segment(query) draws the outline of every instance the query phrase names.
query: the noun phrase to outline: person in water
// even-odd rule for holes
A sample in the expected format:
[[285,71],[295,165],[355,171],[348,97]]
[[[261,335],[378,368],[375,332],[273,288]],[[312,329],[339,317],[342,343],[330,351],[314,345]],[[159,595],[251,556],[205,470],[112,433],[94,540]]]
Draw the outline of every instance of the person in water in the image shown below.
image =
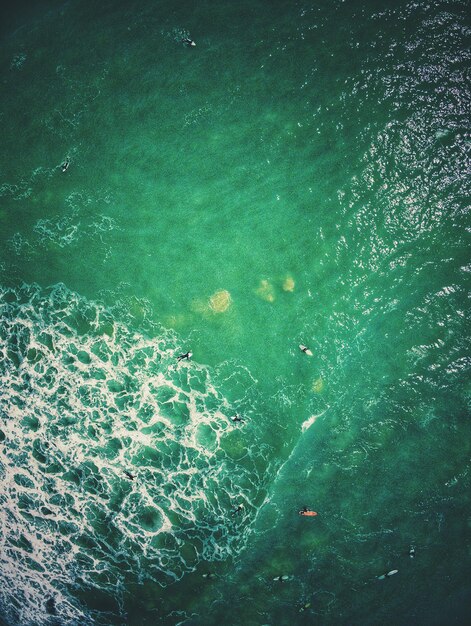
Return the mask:
[[242,512],[244,507],[244,505],[243,504],[239,504],[232,512],[232,516],[233,516]]
[[305,506],[299,511],[299,515],[304,516],[316,516],[317,514],[316,512],[309,509]]
[[196,45],[196,44],[193,40],[188,37],[186,37],[182,39],[182,43],[189,47],[195,47]]
[[231,420],[234,422],[244,422],[244,421],[237,413],[235,416],[231,417]]
[[192,352],[189,352],[182,354],[177,357],[177,360],[180,361],[186,359],[186,360],[190,360],[192,356]]
[[124,470],[124,474],[127,475],[125,476],[131,480],[134,480],[135,476],[131,474],[131,473],[126,470]]
[[388,572],[387,573],[377,577],[379,581],[380,580],[383,580],[392,576],[398,573],[398,570],[396,569]]
[[70,160],[69,157],[66,157],[65,161],[63,162],[61,166],[62,172],[66,172],[68,169],[70,164]]

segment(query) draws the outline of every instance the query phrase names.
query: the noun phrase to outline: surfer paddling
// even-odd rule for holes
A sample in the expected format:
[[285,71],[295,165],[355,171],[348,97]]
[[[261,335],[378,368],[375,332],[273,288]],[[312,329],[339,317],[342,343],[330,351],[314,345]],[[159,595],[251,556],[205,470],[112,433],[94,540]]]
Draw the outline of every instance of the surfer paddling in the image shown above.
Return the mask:
[[188,37],[186,37],[182,39],[182,43],[186,45],[188,47],[195,47],[196,45],[196,44],[193,40]]
[[61,168],[62,172],[64,173],[68,170],[70,163],[70,158],[68,157],[66,157],[65,161],[62,163]]
[[134,480],[135,476],[126,470],[124,470],[124,473],[129,480]]
[[302,516],[306,516],[310,517],[317,516],[317,512],[310,510],[306,507],[304,507],[297,513]]
[[307,355],[309,356],[313,356],[313,355],[312,351],[306,346],[301,344],[299,345],[299,349]]
[[233,416],[232,415],[231,420],[234,422],[244,422],[244,420],[237,414]]
[[188,360],[190,360],[192,356],[192,352],[189,352],[182,354],[177,357],[177,361]]

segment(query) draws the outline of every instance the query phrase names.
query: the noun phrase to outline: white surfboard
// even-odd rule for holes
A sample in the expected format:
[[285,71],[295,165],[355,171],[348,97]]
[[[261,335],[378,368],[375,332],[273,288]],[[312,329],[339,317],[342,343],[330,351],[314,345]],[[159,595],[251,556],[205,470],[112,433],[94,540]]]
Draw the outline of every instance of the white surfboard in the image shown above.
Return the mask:
[[398,571],[396,568],[396,570],[392,570],[385,574],[378,577],[378,580],[382,580],[395,574],[399,572]]

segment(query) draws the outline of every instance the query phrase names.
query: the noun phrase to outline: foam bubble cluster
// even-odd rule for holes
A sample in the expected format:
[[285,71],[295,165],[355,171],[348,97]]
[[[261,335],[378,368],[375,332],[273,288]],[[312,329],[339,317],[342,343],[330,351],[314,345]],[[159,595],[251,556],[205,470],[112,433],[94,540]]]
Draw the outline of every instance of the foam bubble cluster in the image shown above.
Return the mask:
[[227,523],[228,511],[237,499],[250,511],[254,484],[249,471],[229,456],[224,443],[234,434],[230,404],[212,382],[209,370],[194,363],[177,363],[178,343],[173,334],[161,329],[157,337],[147,338],[120,322],[103,307],[79,297],[60,284],[46,291],[34,286],[1,290],[0,380],[2,391],[0,402],[0,506],[4,514],[0,518],[1,606],[12,623],[44,624],[53,610],[64,624],[86,624],[90,619],[74,602],[69,590],[97,588],[115,593],[129,580],[151,579],[164,586],[194,569],[201,560],[224,560],[242,541],[233,523]]

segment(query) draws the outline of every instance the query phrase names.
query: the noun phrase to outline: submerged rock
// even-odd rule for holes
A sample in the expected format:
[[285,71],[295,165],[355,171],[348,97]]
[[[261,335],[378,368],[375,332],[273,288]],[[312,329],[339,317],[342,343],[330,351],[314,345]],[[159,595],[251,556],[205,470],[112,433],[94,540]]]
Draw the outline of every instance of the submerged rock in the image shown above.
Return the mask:
[[211,309],[216,313],[225,312],[230,306],[232,302],[230,294],[227,290],[219,290],[211,296],[209,301]]

